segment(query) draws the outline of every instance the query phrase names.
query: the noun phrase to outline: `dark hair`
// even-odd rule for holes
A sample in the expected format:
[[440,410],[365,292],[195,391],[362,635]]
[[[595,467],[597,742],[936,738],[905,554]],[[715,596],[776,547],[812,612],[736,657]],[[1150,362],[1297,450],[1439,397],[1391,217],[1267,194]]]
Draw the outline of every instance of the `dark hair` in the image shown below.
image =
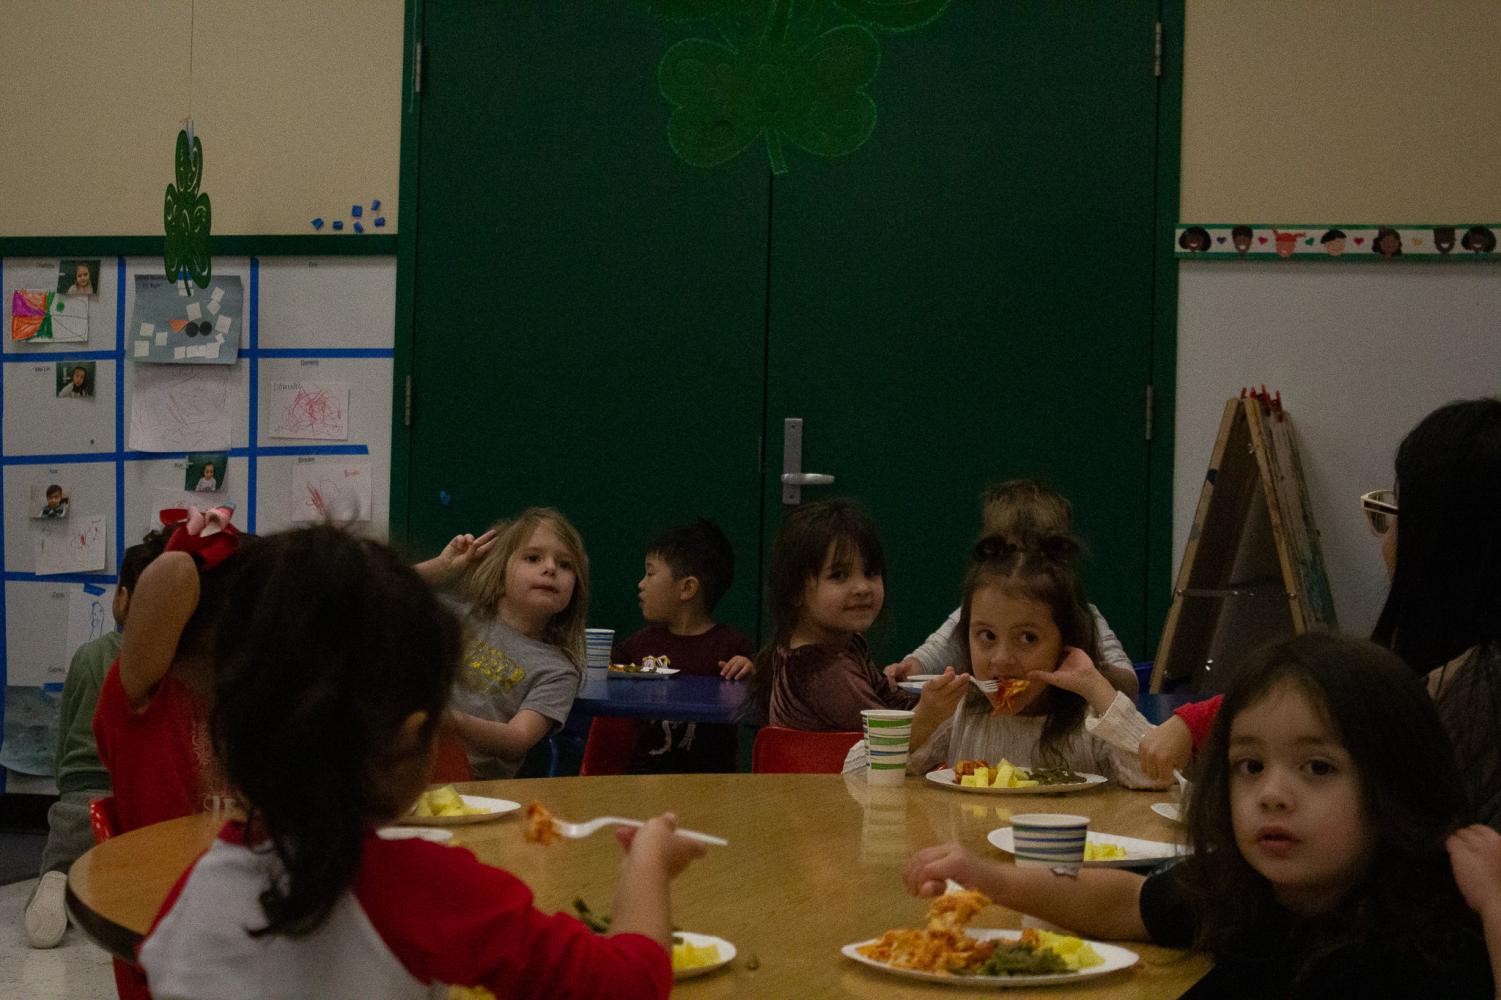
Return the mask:
[[1233,239],[1238,239],[1243,237],[1248,240],[1252,239],[1253,233],[1252,227],[1245,225],[1237,225],[1231,231]]
[[1489,397],[1449,403],[1428,415],[1404,438],[1397,451],[1395,467],[1399,510],[1396,559],[1390,590],[1371,638],[1395,651],[1413,670],[1424,673],[1440,666],[1472,646],[1501,640],[1501,465],[1501,399]]
[[370,824],[393,818],[406,803],[395,801],[389,779],[392,766],[412,762],[412,747],[399,745],[403,723],[413,712],[427,712],[417,753],[426,757],[456,672],[460,641],[458,621],[391,549],[327,524],[267,536],[235,557],[240,564],[222,618],[211,733],[231,786],[244,801],[248,825],[262,827],[287,874],[259,895],[267,926],[249,933],[305,936],[317,929],[356,876]]
[[[965,579],[957,635],[962,638],[964,669],[973,673],[968,640],[974,594],[982,588],[998,587],[1009,596],[1035,601],[1047,607],[1060,633],[1063,646],[1074,646],[1086,652],[1097,664],[1100,658],[1096,625],[1074,569],[1080,547],[1078,541],[1064,532],[1037,532],[1025,532],[1014,538],[994,534],[981,539],[973,548],[971,563]],[[1038,765],[1064,765],[1061,746],[1082,724],[1089,706],[1081,696],[1050,685],[1033,703],[1045,718],[1038,749],[1039,759],[1027,763]],[[988,698],[973,690],[965,696],[964,711],[984,714],[993,710]]]
[[1208,231],[1202,226],[1190,226],[1183,231],[1179,238],[1178,243],[1181,248],[1194,252],[1201,252],[1208,249],[1211,241]]
[[1000,535],[1015,538],[1024,533],[1069,533],[1071,529],[1072,507],[1068,499],[1038,479],[1014,479],[987,486],[982,501],[982,535]]
[[749,683],[744,713],[745,718],[766,718],[776,667],[776,650],[787,645],[799,619],[806,583],[818,577],[827,559],[837,564],[860,554],[867,572],[884,575],[885,567],[884,552],[874,523],[864,510],[851,500],[838,499],[797,506],[785,516],[773,544],[766,586],[766,605],[772,621],[772,639],[756,654],[756,669]]
[[668,565],[675,580],[690,576],[698,579],[706,613],[712,612],[733,581],[734,573],[734,549],[725,534],[715,522],[705,518],[699,518],[691,522],[671,528],[659,535],[648,548],[648,554],[655,555]]
[[1187,820],[1193,854],[1185,869],[1186,883],[1199,928],[1197,946],[1216,954],[1232,953],[1247,934],[1264,927],[1277,904],[1271,883],[1248,864],[1237,845],[1232,817],[1229,742],[1237,716],[1290,685],[1325,719],[1354,764],[1362,802],[1362,823],[1370,833],[1369,866],[1334,912],[1312,920],[1313,939],[1296,943],[1306,960],[1295,976],[1354,941],[1378,942],[1390,949],[1398,966],[1407,954],[1430,958],[1458,951],[1451,914],[1467,912],[1453,880],[1444,844],[1448,834],[1468,820],[1470,812],[1454,755],[1434,707],[1421,683],[1388,651],[1362,639],[1313,633],[1259,647],[1235,670],[1200,760]]
[[56,484],[51,484],[46,488],[45,495],[51,497],[54,493],[60,495],[63,493],[61,485]]
[[118,573],[118,586],[127,590],[133,590],[142,571],[162,552],[171,532],[165,529],[160,529],[145,534],[141,542],[127,548],[123,554]]
[[1475,253],[1490,252],[1495,250],[1497,243],[1495,234],[1489,227],[1481,226],[1474,226],[1467,230],[1461,244],[1464,249]]
[[[1371,243],[1371,248],[1373,252],[1389,257],[1401,256],[1402,252],[1402,241],[1400,232],[1394,228],[1382,227],[1377,232]],[[1395,248],[1388,253],[1381,248],[1381,241],[1389,237],[1396,241]]]
[[1342,240],[1346,238],[1346,234],[1341,230],[1336,228],[1326,231],[1321,238],[1321,244],[1327,244],[1336,240]]

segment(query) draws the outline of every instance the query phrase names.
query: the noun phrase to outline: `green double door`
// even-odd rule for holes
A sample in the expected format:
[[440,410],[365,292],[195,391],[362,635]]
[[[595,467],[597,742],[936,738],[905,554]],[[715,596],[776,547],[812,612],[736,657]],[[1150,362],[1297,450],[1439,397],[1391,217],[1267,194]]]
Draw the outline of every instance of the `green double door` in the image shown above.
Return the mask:
[[[876,109],[870,138],[848,155],[823,158],[782,140],[786,172],[773,174],[764,137],[717,167],[691,166],[672,149],[657,71],[672,45],[692,36],[731,46],[712,22],[659,20],[650,8],[705,8],[715,3],[553,5],[502,3],[478,18],[466,6],[427,2],[414,11],[425,62],[416,119],[416,220],[413,284],[412,421],[394,490],[406,489],[406,539],[419,551],[533,503],[559,506],[584,533],[593,570],[591,623],[627,631],[639,625],[634,586],[647,540],[663,526],[700,514],[718,520],[737,547],[737,578],[720,615],[750,632],[758,626],[763,559],[782,516],[785,421],[802,420],[802,472],[832,474],[834,485],[803,487],[802,499],[854,496],[874,514],[888,550],[888,619],[876,644],[882,659],[907,651],[955,606],[984,484],[1004,477],[1043,476],[1071,498],[1088,548],[1087,588],[1135,656],[1146,653],[1149,486],[1144,402],[1151,369],[1156,94],[1152,42],[1156,3],[955,2],[915,31],[870,30],[880,66],[862,89]],[[808,38],[852,17],[834,3],[778,5]],[[849,1],[868,13],[922,6]],[[851,120],[828,118],[833,134]]]

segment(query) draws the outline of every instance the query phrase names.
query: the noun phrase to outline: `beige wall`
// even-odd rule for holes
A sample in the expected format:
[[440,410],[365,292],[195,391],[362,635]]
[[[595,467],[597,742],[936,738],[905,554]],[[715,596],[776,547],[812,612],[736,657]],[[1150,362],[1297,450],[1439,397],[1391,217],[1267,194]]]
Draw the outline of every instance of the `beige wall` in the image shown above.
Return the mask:
[[402,0],[201,0],[196,4],[171,0],[0,0],[0,115],[8,145],[0,164],[0,236],[161,234],[163,193],[173,176],[173,143],[189,103],[189,24],[193,21],[191,112],[205,151],[204,189],[212,198],[214,234],[312,233],[311,218],[349,217],[350,204],[380,198],[389,233],[395,230],[399,165],[403,20]]
[[1495,73],[1501,33],[1501,1],[1480,0],[1187,0],[1183,107],[1181,220],[1193,222],[1433,223],[1501,220],[1501,200],[1495,179],[1501,171],[1501,78]]

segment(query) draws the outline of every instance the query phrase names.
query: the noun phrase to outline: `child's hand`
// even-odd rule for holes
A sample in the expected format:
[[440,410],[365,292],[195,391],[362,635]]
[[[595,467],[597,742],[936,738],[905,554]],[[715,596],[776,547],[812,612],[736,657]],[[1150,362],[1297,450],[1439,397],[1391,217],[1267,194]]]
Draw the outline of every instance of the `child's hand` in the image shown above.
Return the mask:
[[[909,894],[925,897],[939,896],[945,892],[947,880],[951,879],[968,888],[974,888],[980,883],[992,883],[1000,873],[995,868],[956,842],[924,848],[910,858],[902,878]],[[988,895],[996,895],[988,888],[984,888]]]
[[1476,824],[1462,829],[1449,836],[1446,844],[1456,882],[1468,905],[1478,914],[1487,919],[1501,917],[1501,835],[1490,827]]
[[925,670],[922,661],[914,657],[909,656],[898,662],[889,665],[884,668],[884,675],[896,683],[915,673],[921,673]]
[[439,558],[448,572],[456,575],[465,571],[481,560],[495,542],[496,531],[492,529],[477,537],[470,534],[461,534],[454,537],[441,552]]
[[721,677],[728,680],[740,680],[747,677],[755,672],[755,666],[751,659],[743,655],[738,655],[724,661],[719,661],[720,673]]
[[1113,700],[1115,691],[1087,653],[1075,647],[1065,647],[1063,659],[1054,671],[1032,671],[1029,675],[1030,680],[1050,684],[1084,697],[1097,714],[1103,714]]
[[1183,719],[1173,714],[1163,724],[1153,727],[1142,739],[1138,748],[1140,768],[1146,776],[1157,781],[1168,781],[1172,779],[1174,769],[1185,770],[1191,759],[1193,750],[1191,731]]
[[677,817],[670,811],[647,821],[641,828],[622,827],[616,828],[616,837],[634,861],[660,864],[669,879],[677,876],[694,860],[704,856],[706,848],[703,843],[676,835]]
[[951,665],[942,674],[924,682],[915,711],[922,711],[925,706],[930,710],[938,713],[941,718],[951,715],[968,691],[970,684],[969,674],[956,674]]

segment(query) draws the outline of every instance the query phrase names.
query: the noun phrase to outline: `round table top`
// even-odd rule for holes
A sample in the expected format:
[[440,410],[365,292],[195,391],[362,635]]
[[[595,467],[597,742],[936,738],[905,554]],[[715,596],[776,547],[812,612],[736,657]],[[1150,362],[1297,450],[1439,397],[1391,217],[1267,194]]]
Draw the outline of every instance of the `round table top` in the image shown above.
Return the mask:
[[[839,947],[877,936],[889,928],[923,926],[929,902],[906,895],[899,876],[907,857],[924,846],[955,839],[1002,863],[1010,859],[985,841],[988,831],[1008,824],[1009,813],[1048,811],[1089,815],[1092,830],[1162,841],[1177,840],[1181,829],[1150,811],[1164,793],[1130,791],[1110,785],[1062,796],[986,795],[948,790],[917,777],[891,788],[870,787],[862,776],[729,774],[533,779],[462,783],[460,791],[544,805],[560,818],[577,822],[604,815],[646,818],[672,808],[683,826],[727,837],[730,847],[713,848],[673,883],[673,921],[680,929],[726,937],[739,951],[725,970],[679,983],[674,992],[701,997],[850,995],[896,997],[951,994],[953,988],[884,974],[841,957]],[[80,926],[101,945],[125,954],[146,930],[171,886],[217,832],[218,820],[196,815],[148,827],[105,841],[76,862],[69,875],[69,904]],[[586,840],[563,840],[547,848],[523,841],[518,812],[492,822],[452,827],[453,843],[469,848],[484,862],[506,868],[530,885],[543,911],[571,911],[575,897],[602,913],[611,905],[620,849],[607,829]],[[1063,986],[1035,988],[1025,995],[1140,997],[1178,996],[1210,968],[1207,957],[1139,943],[1124,943],[1143,959],[1133,970]],[[1018,914],[994,906],[981,914],[974,926],[1019,927]]]

